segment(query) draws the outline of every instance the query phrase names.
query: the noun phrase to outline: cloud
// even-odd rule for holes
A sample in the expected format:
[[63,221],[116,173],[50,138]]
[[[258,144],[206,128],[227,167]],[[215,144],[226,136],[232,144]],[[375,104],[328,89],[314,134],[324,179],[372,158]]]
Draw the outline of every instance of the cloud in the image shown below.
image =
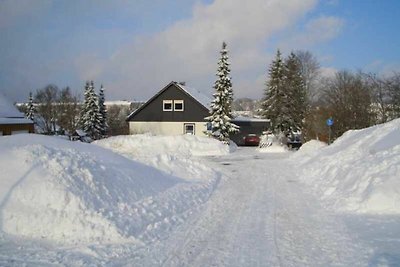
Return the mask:
[[326,0],[326,4],[332,6],[337,6],[339,4],[339,0]]
[[17,0],[19,1],[11,0],[2,0],[0,3],[0,29],[12,26],[14,24],[19,22],[21,18],[33,18],[39,16],[50,8],[52,0],[38,0],[34,1],[30,0]]
[[[105,62],[103,67],[92,67],[103,70],[97,76],[103,80],[108,79],[109,83],[106,87],[111,88],[109,93],[115,97],[148,98],[164,85],[171,80],[186,81],[190,85],[206,91],[210,90],[214,81],[217,62],[222,41],[226,41],[230,50],[230,57],[235,90],[236,95],[243,96],[247,94],[249,87],[256,88],[262,93],[262,89],[256,81],[259,76],[266,72],[269,62],[270,55],[265,52],[266,41],[274,34],[292,25],[307,12],[315,7],[317,0],[255,0],[251,1],[233,0],[217,0],[207,5],[198,3],[194,6],[191,18],[176,22],[163,31],[149,36],[141,36],[136,38],[130,43],[119,49]],[[241,75],[241,73],[252,73],[252,75]]]
[[306,27],[306,31],[304,35],[299,37],[299,41],[307,44],[311,44],[328,41],[338,36],[342,29],[344,25],[344,20],[340,18],[329,16],[330,17],[322,16],[307,23]]
[[395,62],[388,62],[380,59],[376,59],[364,67],[364,71],[369,72],[374,72],[378,74],[378,75],[387,76],[391,76],[396,73],[400,73],[400,64]]
[[320,70],[320,74],[321,78],[333,78],[336,74],[339,71],[335,68],[331,67],[321,67]]
[[284,40],[280,42],[280,46],[285,50],[300,49],[307,49],[317,44],[323,43],[331,40],[338,36],[341,32],[346,22],[341,18],[330,16],[321,16],[310,20],[306,23],[302,32],[290,32]]
[[[123,0],[109,1],[93,0],[83,1],[19,0],[18,5],[12,0],[0,1],[0,31],[7,32],[6,37],[0,43],[3,49],[0,54],[3,60],[0,66],[0,89],[11,91],[15,99],[21,99],[20,95],[29,93],[24,91],[42,87],[49,83],[55,83],[62,87],[68,85],[80,93],[85,80],[91,79],[106,86],[108,99],[147,99],[171,80],[186,81],[188,85],[208,93],[212,91],[222,41],[226,41],[228,45],[235,96],[258,98],[262,96],[268,69],[277,48],[285,48],[280,44],[276,46],[275,38],[283,39],[281,33],[291,31],[283,43],[294,45],[293,49],[302,49],[301,45],[305,46],[328,41],[337,36],[343,27],[344,21],[338,18],[322,16],[309,21],[298,31],[307,14],[317,7],[319,0],[214,0],[184,0],[168,1],[160,0],[148,1],[144,0],[130,1]],[[43,14],[41,19],[28,18],[37,15]],[[179,14],[171,13],[179,9]]]

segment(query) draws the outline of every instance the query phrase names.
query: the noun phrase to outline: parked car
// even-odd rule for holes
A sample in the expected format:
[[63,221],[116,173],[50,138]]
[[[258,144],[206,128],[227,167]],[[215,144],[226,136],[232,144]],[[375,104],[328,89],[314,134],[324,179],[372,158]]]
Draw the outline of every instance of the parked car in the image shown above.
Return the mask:
[[293,132],[288,136],[287,140],[287,144],[290,149],[293,149],[298,150],[302,145],[302,141],[301,132]]
[[244,137],[244,145],[247,146],[258,146],[260,142],[260,137],[255,134],[249,134]]

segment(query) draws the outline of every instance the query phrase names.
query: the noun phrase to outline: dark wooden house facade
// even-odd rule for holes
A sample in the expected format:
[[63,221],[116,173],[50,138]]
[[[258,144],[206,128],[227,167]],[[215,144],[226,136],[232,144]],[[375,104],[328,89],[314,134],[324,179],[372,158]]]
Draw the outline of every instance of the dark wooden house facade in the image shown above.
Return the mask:
[[208,105],[212,102],[207,97],[196,91],[176,82],[171,82],[150,99],[138,109],[130,114],[127,119],[129,126],[129,130],[130,134],[150,133],[158,135],[178,135],[182,134],[203,135],[207,128],[204,118],[209,115]]

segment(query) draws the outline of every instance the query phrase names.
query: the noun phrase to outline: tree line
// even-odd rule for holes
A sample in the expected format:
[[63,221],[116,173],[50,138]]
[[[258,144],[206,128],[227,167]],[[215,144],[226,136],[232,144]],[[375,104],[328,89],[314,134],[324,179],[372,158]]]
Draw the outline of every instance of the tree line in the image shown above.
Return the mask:
[[[351,129],[361,129],[400,117],[400,72],[385,76],[372,73],[355,72],[340,70],[330,77],[322,77],[320,64],[314,55],[308,51],[298,51],[292,52],[284,59],[278,48],[274,59],[269,67],[262,99],[260,99],[256,114],[261,117],[270,120],[273,133],[278,136],[288,137],[295,132],[300,132],[305,140],[316,139],[328,141],[328,127],[326,122],[330,117],[334,123],[331,127],[334,139]],[[226,43],[223,43],[221,54],[216,75],[218,77],[214,85],[215,92],[210,111],[210,116],[205,119],[211,124],[208,134],[225,143],[229,143],[229,135],[238,131],[238,127],[230,122],[233,118],[232,107],[233,103],[233,92]],[[241,103],[236,101],[236,105]]]
[[72,93],[70,87],[59,89],[56,85],[50,84],[42,88],[37,90],[35,94],[30,93],[29,100],[27,104],[20,107],[21,111],[25,113],[27,118],[33,120],[39,133],[50,135],[60,134],[73,135],[78,130],[82,130],[93,140],[99,139],[109,135],[124,134],[128,134],[128,127],[125,118],[131,112],[130,108],[118,106],[112,106],[106,109],[105,104],[105,88],[101,85],[98,95],[95,91],[94,82],[89,80],[85,85],[84,90],[84,101],[80,102],[80,96]]
[[[336,72],[333,76],[325,78],[321,75],[319,61],[309,51],[294,51],[284,58],[278,49],[275,57],[269,67],[263,95],[257,110],[258,116],[271,120],[271,129],[276,135],[289,136],[295,132],[301,132],[305,140],[316,139],[327,141],[327,129],[326,120],[331,117],[334,122],[332,126],[333,138],[339,137],[347,130],[364,128],[400,117],[400,73],[384,76],[372,73],[354,72],[343,70]],[[104,89],[101,85],[99,96],[95,93],[93,81],[86,83],[84,91],[84,103],[80,105],[78,96],[72,94],[69,87],[61,89],[54,85],[49,85],[37,91],[34,97],[30,93],[30,99],[25,111],[28,118],[35,120],[45,134],[54,134],[60,130],[72,133],[77,129],[83,129],[92,139],[98,139],[108,135],[128,134],[128,127],[125,119],[131,110],[111,107],[106,111],[104,104]],[[221,56],[218,62],[217,77],[213,87],[215,91],[213,100],[210,107],[210,115],[204,119],[208,122],[208,129],[207,134],[225,143],[229,143],[229,136],[240,130],[237,126],[231,122],[233,118],[232,106],[234,102],[227,45],[224,41],[220,52]]]
[[317,59],[309,51],[300,51],[292,52],[285,60],[281,59],[281,54],[279,50],[270,66],[263,99],[261,101],[259,113],[262,117],[271,119],[273,129],[275,133],[282,132],[287,135],[294,131],[301,131],[305,140],[320,139],[327,141],[328,127],[326,123],[327,118],[332,118],[335,123],[331,126],[334,139],[338,137],[348,130],[364,128],[400,117],[400,74],[396,73],[386,76],[378,75],[373,73],[353,72],[345,70],[340,70],[330,77],[322,77]]

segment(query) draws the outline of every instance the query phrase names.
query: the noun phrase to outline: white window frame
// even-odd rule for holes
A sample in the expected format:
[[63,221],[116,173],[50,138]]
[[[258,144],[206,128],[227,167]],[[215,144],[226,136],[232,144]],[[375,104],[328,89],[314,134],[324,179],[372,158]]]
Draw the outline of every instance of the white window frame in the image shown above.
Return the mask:
[[[174,111],[178,111],[180,112],[184,111],[184,100],[174,100]],[[176,108],[176,104],[182,104],[182,109],[178,109]]]
[[[173,111],[174,106],[173,101],[174,100],[163,100],[163,111]],[[170,109],[166,109],[165,106],[166,104],[170,104],[171,106],[171,108]]]
[[[195,135],[195,123],[184,123],[184,134],[188,134]],[[188,133],[187,130],[186,126],[187,128],[187,126],[191,126],[193,127],[193,131],[192,133]]]

